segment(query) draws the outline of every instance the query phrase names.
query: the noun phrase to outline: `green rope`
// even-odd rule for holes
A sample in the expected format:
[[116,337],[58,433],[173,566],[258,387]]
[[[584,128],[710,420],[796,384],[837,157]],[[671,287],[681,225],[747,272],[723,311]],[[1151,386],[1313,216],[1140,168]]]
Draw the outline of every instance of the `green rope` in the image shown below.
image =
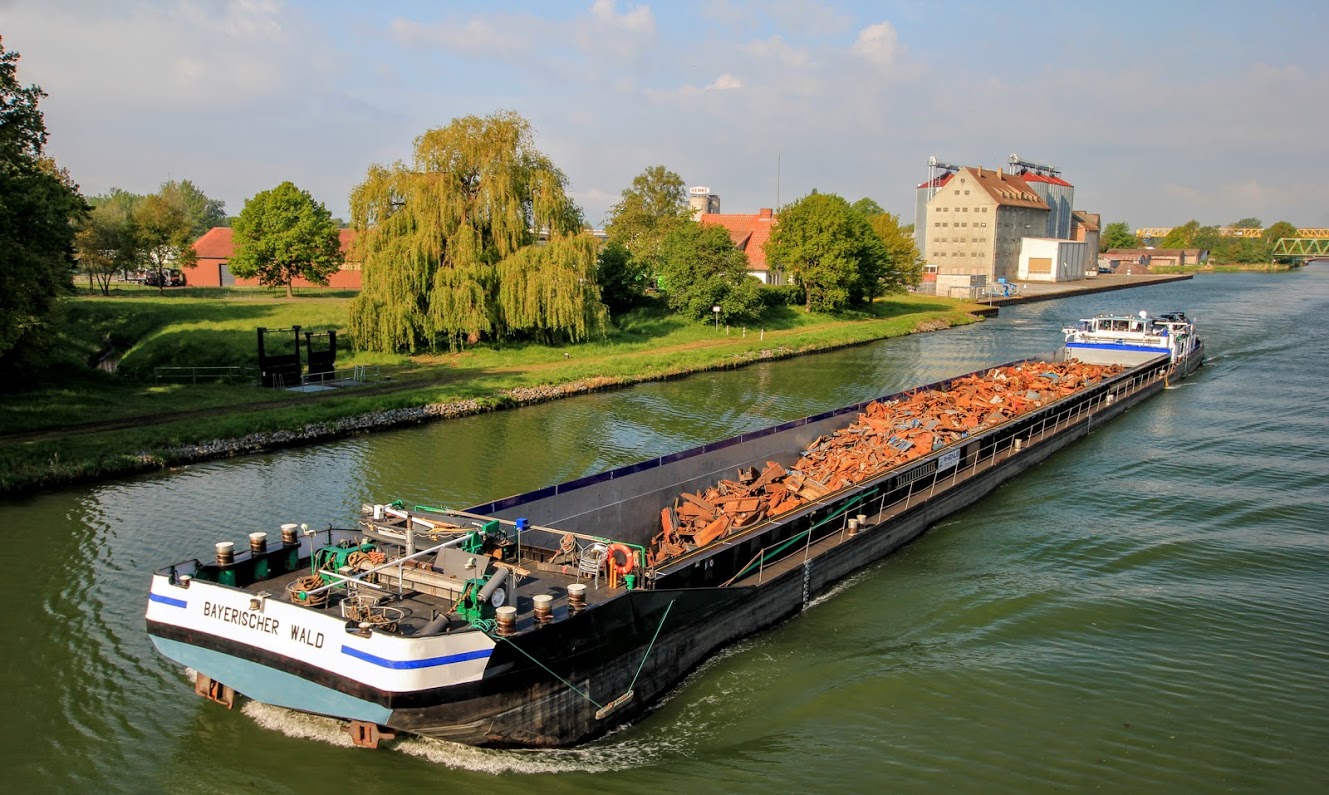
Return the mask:
[[496,626],[496,622],[489,620],[472,621],[471,626],[483,632],[495,640],[507,641],[511,646],[524,655],[538,666],[553,676],[569,688],[600,709],[605,708],[587,694],[553,671],[508,638],[495,635],[491,630]]
[[630,685],[627,691],[632,691],[657,638],[674,603],[672,599],[665,611],[660,623],[657,628]]

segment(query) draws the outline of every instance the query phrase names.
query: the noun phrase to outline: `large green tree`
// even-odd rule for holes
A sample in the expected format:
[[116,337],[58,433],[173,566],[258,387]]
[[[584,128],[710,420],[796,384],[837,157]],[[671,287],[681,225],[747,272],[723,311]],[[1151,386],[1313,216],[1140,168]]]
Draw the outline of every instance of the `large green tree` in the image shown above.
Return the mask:
[[886,247],[863,216],[853,210],[846,200],[836,194],[822,194],[815,191],[782,209],[766,248],[767,260],[787,274],[805,289],[805,310],[832,311],[865,299],[869,300],[882,292],[889,269]]
[[1194,246],[1196,238],[1202,228],[1198,220],[1192,219],[1184,224],[1173,227],[1165,237],[1160,246],[1161,248],[1174,249],[1190,248]]
[[162,184],[158,192],[172,204],[182,208],[189,223],[192,239],[196,240],[213,227],[229,225],[224,201],[210,198],[188,179],[177,182],[173,180]]
[[602,299],[611,312],[616,314],[624,312],[639,304],[651,282],[650,274],[641,262],[633,258],[627,248],[620,242],[611,240],[601,248],[598,254],[596,279],[600,287]]
[[1138,240],[1127,222],[1119,221],[1107,224],[1100,239],[1100,250],[1104,252],[1115,249],[1131,249],[1137,247]]
[[22,87],[17,76],[18,53],[6,50],[0,38],[0,370],[30,370],[41,363],[54,337],[60,298],[72,291],[74,270],[73,245],[76,221],[87,209],[69,175],[43,154],[47,134],[39,103],[46,95],[37,85]]
[[140,256],[138,233],[134,218],[136,209],[143,197],[114,187],[107,195],[90,197],[91,210],[82,220],[75,240],[80,266],[87,275],[91,286],[94,282],[104,295],[108,295],[111,279],[116,274],[135,269],[139,266]]
[[735,246],[727,230],[720,226],[689,223],[678,228],[666,238],[661,250],[661,276],[670,310],[689,319],[713,319],[713,307],[720,306],[719,321],[727,323],[755,319],[761,311],[760,281],[747,271],[747,256]]
[[874,216],[885,214],[886,212],[876,201],[869,197],[864,197],[855,202],[851,205],[854,210],[866,218],[870,218]]
[[166,281],[163,273],[170,268],[183,268],[192,266],[198,260],[192,244],[195,239],[189,209],[178,191],[162,190],[144,198],[135,208],[134,219],[141,262],[146,269],[155,274],[159,290],[163,291]]
[[326,285],[329,277],[341,267],[343,259],[340,249],[339,228],[326,207],[290,181],[286,181],[272,189],[261,192],[248,200],[233,226],[234,254],[228,264],[233,275],[245,278],[257,277],[262,285],[285,286],[287,297],[293,297],[293,280],[299,276],[315,284]]
[[898,216],[885,212],[868,216],[869,226],[885,246],[886,264],[881,280],[882,288],[888,292],[901,290],[919,285],[924,271],[924,262],[914,241],[912,225],[902,225]]
[[[1280,238],[1296,238],[1300,236],[1296,226],[1286,221],[1277,221],[1264,231],[1262,240],[1263,244],[1263,255],[1259,261],[1270,261],[1274,259],[1273,250]],[[1287,261],[1295,258],[1282,258]]]
[[[533,145],[531,124],[514,112],[499,112],[486,117],[466,116],[416,138],[412,162],[371,166],[365,180],[351,194],[352,225],[358,233],[354,249],[362,267],[362,291],[353,303],[349,325],[359,347],[376,350],[415,350],[445,341],[454,346],[462,340],[529,334],[578,340],[604,330],[605,312],[595,280],[595,246],[568,242],[558,245],[561,238],[583,234],[581,213],[566,194],[567,177]],[[516,255],[535,243],[539,234],[549,237],[550,253]],[[546,268],[542,273],[521,273],[521,290],[510,283],[521,269]]]
[[665,240],[676,230],[692,221],[685,184],[681,176],[662,165],[655,165],[647,168],[633,179],[631,186],[622,191],[620,200],[610,210],[605,229],[611,242],[619,243],[627,249],[631,257],[630,269],[655,276],[659,273]]

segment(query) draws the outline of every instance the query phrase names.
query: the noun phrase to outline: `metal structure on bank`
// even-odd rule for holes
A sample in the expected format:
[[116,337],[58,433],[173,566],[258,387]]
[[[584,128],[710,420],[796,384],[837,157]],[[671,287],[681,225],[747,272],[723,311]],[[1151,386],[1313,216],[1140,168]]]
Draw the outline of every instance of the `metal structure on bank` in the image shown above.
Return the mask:
[[[1221,236],[1247,238],[1259,238],[1263,236],[1264,230],[1257,228],[1235,227],[1219,227],[1218,232]],[[1297,228],[1297,238],[1285,238],[1289,240],[1310,240],[1329,239],[1329,228]],[[1172,231],[1174,227],[1144,227],[1135,230],[1136,236],[1140,238],[1157,239],[1164,238]]]

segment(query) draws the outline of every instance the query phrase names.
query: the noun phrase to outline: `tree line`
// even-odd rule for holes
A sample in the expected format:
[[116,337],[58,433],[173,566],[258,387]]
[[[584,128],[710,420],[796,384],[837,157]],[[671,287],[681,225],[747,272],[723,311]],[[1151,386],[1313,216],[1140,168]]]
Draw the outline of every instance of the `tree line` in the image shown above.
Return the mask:
[[[771,302],[726,229],[694,221],[682,177],[662,165],[651,166],[632,180],[606,218],[604,246],[591,236],[580,211],[568,196],[566,175],[535,147],[530,122],[510,111],[484,117],[466,116],[416,138],[411,161],[371,166],[365,179],[351,194],[352,225],[357,233],[353,254],[361,264],[362,291],[352,304],[350,324],[357,346],[378,350],[412,351],[492,340],[577,341],[603,334],[611,317],[631,310],[658,292],[672,312],[696,320],[753,321]],[[869,199],[852,206],[842,197],[814,192],[781,209],[765,252],[769,262],[793,283],[775,303],[795,296],[807,311],[837,311],[919,282],[923,268],[909,230]]]
[[[1210,261],[1228,264],[1268,263],[1274,259],[1273,249],[1279,238],[1297,238],[1297,228],[1288,221],[1279,221],[1266,228],[1260,218],[1247,217],[1226,225],[1230,228],[1262,230],[1260,236],[1242,237],[1222,234],[1220,226],[1204,225],[1194,219],[1173,228],[1162,240],[1149,242],[1155,248],[1174,249],[1203,249],[1209,252]],[[1141,248],[1145,242],[1136,236],[1127,222],[1111,222],[1105,227],[1100,239],[1100,251]]]
[[[881,295],[919,283],[923,267],[907,227],[869,198],[851,204],[840,196],[815,191],[780,209],[765,253],[770,266],[789,281],[783,289],[764,288],[725,229],[694,222],[681,176],[663,166],[652,166],[636,177],[606,218],[607,243],[596,240],[570,197],[567,176],[535,146],[531,124],[512,111],[466,117],[417,137],[411,161],[372,166],[350,195],[351,225],[357,233],[351,255],[361,265],[362,290],[352,303],[349,325],[357,347],[383,351],[413,351],[492,340],[578,341],[603,334],[612,317],[661,296],[671,311],[696,320],[710,320],[717,306],[725,323],[753,321],[773,304],[796,304],[808,311],[836,311],[867,303]],[[338,221],[307,192],[286,181],[249,199],[236,218],[189,180],[169,181],[147,196],[116,188],[85,200],[71,177],[43,153],[47,135],[38,102],[45,95],[38,86],[22,87],[17,78],[18,56],[0,44],[0,310],[0,368],[39,357],[54,335],[61,296],[72,293],[74,274],[81,272],[106,295],[117,272],[146,270],[163,286],[165,271],[195,263],[194,242],[214,226],[231,226],[235,248],[228,264],[234,275],[289,289],[296,276],[321,284],[342,265]]]

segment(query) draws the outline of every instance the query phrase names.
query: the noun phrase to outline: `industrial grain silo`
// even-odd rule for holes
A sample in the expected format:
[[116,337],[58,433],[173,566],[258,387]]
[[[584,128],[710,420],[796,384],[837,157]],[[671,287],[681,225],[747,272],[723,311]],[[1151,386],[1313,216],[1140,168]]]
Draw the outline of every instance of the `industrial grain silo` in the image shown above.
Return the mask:
[[712,193],[709,187],[701,186],[689,188],[689,204],[695,221],[700,219],[701,214],[716,214],[720,212],[720,200],[718,196]]

